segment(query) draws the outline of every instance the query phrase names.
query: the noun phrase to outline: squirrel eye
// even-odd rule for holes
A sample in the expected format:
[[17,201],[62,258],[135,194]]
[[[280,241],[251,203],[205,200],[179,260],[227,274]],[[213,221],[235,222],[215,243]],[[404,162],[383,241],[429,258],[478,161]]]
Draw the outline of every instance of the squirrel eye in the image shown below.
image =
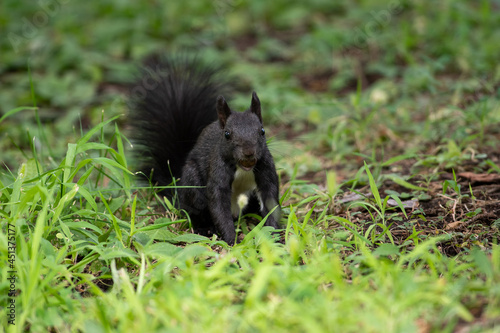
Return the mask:
[[226,139],[230,139],[230,132],[229,131],[225,131],[224,135]]
[[264,135],[265,134],[265,130],[262,126],[261,130],[261,134]]

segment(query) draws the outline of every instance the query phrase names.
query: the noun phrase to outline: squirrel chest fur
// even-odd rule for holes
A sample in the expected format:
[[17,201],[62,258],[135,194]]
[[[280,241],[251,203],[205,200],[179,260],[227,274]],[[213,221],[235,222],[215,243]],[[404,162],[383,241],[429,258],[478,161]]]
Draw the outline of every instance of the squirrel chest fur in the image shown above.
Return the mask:
[[[237,166],[231,188],[231,211],[234,218],[238,217],[240,210],[245,207],[240,208],[241,201],[247,204],[243,205],[245,206],[248,204],[249,197],[251,196],[253,191],[257,188],[254,175],[252,171],[246,171],[238,167]],[[261,206],[262,204],[257,192],[256,195]]]

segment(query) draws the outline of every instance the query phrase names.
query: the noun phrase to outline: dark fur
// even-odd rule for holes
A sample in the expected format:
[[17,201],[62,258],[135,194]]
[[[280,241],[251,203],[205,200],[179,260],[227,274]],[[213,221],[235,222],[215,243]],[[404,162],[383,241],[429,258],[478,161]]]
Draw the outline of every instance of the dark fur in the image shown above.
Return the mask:
[[[161,185],[169,185],[173,178],[181,177],[178,186],[197,186],[197,188],[178,188],[180,207],[188,212],[196,232],[204,234],[218,232],[227,244],[233,244],[236,237],[231,205],[232,185],[237,167],[251,169],[255,178],[256,190],[251,193],[248,208],[252,208],[263,217],[267,215],[274,204],[278,204],[279,186],[273,159],[268,149],[263,131],[260,102],[256,94],[252,95],[251,108],[244,112],[235,112],[231,111],[224,98],[218,95],[227,91],[228,83],[220,77],[220,69],[203,65],[195,59],[185,60],[165,59],[155,66],[149,66],[144,73],[150,76],[151,82],[158,82],[141,98],[132,98],[130,122],[138,156],[142,161],[141,171],[148,177],[152,171],[152,182]],[[278,215],[269,215],[266,225],[278,228]],[[165,195],[173,195],[167,191]]]
[[131,89],[129,123],[132,128],[131,136],[134,142],[136,158],[141,161],[141,170],[148,178],[153,170],[151,180],[153,184],[168,185],[172,182],[172,175],[177,178],[181,175],[182,168],[189,153],[194,146],[200,134],[205,127],[217,119],[214,102],[219,94],[227,92],[229,83],[220,76],[221,68],[205,66],[196,59],[179,57],[154,61],[150,61],[142,71],[142,79]]

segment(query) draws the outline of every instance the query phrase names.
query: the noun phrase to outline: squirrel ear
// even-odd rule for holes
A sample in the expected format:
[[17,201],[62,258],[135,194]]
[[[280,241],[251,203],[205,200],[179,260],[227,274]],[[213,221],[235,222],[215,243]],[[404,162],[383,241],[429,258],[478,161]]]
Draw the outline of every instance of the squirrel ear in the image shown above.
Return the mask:
[[224,128],[227,121],[227,118],[231,115],[231,111],[223,96],[222,95],[217,98],[216,107],[216,108],[218,115],[219,121],[221,128]]
[[255,91],[253,91],[252,96],[250,111],[258,116],[259,119],[262,124],[261,107],[260,101]]

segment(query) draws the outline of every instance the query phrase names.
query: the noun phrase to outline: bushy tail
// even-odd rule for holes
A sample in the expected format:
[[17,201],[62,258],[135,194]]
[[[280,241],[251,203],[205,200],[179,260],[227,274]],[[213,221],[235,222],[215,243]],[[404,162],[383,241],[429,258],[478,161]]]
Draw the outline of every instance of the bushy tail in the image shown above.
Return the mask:
[[179,178],[186,159],[202,130],[218,118],[215,107],[217,95],[228,93],[230,84],[227,78],[221,77],[222,71],[220,67],[207,65],[196,58],[188,57],[171,57],[149,62],[142,71],[142,78],[131,90],[130,102],[129,125],[131,132],[130,136],[134,145],[134,153],[139,165],[139,170],[147,177],[152,176],[151,182],[162,186],[169,185],[172,181],[172,177]]

